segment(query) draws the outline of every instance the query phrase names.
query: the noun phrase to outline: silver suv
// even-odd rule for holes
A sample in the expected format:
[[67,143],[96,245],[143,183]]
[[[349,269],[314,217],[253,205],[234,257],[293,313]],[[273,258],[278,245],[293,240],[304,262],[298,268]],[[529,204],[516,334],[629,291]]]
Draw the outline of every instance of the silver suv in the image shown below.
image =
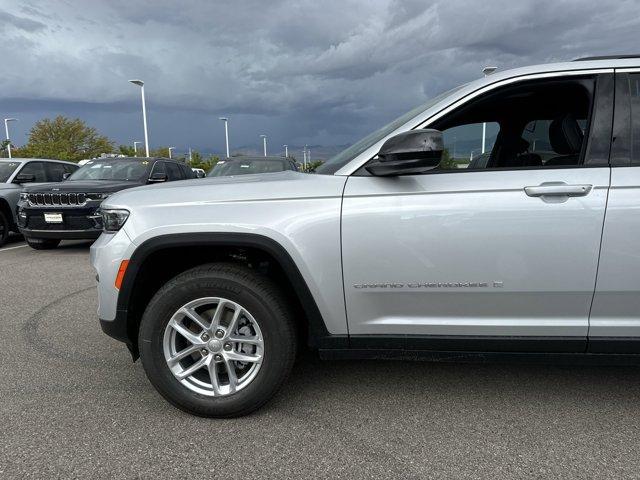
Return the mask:
[[498,73],[446,92],[362,140],[323,165],[314,176],[295,172],[224,177],[132,189],[109,197],[102,207],[105,232],[91,248],[92,262],[99,275],[99,315],[104,332],[126,343],[135,358],[140,355],[149,380],[169,402],[199,416],[227,417],[245,414],[264,404],[285,381],[300,345],[312,346],[324,358],[484,358],[521,356],[606,361],[634,360],[640,349],[640,158],[640,59],[603,58],[523,68]]
[[28,184],[36,182],[59,182],[78,169],[77,164],[70,162],[46,159],[22,158],[0,159],[0,247],[5,243],[11,231],[18,233],[17,205],[24,187]]

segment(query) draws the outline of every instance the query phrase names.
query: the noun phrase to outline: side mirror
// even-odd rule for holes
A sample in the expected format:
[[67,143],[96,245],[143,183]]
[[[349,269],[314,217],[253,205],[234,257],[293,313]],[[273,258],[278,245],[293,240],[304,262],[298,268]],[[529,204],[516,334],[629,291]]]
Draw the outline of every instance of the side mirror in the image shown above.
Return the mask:
[[420,174],[437,167],[440,163],[444,148],[442,132],[432,129],[418,129],[402,133],[388,139],[382,146],[378,154],[378,158],[364,167],[373,176],[392,176],[416,174]]
[[71,173],[67,172],[62,175],[62,180],[67,180],[71,175]]
[[14,179],[13,183],[18,183],[18,184],[35,182],[35,175],[33,174],[18,174]]
[[151,183],[157,183],[164,182],[168,180],[168,178],[167,174],[159,172],[155,173],[153,173],[149,178],[148,182]]

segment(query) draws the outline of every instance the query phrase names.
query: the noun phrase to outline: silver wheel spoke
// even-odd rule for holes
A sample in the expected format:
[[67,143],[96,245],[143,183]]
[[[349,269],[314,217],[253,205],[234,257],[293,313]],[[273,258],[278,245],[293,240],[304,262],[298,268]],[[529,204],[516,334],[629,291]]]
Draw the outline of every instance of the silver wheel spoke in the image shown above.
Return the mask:
[[206,331],[210,328],[206,323],[205,319],[202,317],[192,309],[184,307],[179,311],[196,323],[202,330]]
[[213,391],[216,396],[221,395],[220,386],[218,377],[217,372],[217,365],[215,361],[211,360],[208,366],[208,368],[211,384]]
[[237,308],[234,313],[229,326],[228,331],[230,335],[234,333],[237,326],[238,321],[243,311],[241,308]]
[[229,382],[229,393],[235,393],[238,382],[238,379],[235,370],[235,366],[232,361],[227,358],[226,357],[224,363],[227,371]]
[[186,369],[176,375],[180,380],[184,379],[190,376],[205,365],[207,362],[207,357],[202,357],[202,358]]
[[174,319],[170,321],[169,325],[174,329],[188,341],[193,344],[201,344],[202,342],[198,336],[189,330],[177,321]]
[[219,326],[221,320],[224,312],[225,311],[225,307],[227,302],[221,300],[218,304],[214,313],[211,324],[211,328],[213,329]]
[[232,336],[228,338],[228,341],[234,343],[238,343],[250,345],[261,345],[262,341],[259,337],[255,336]]
[[188,356],[200,350],[201,346],[193,345],[188,347],[177,353],[166,361],[169,363],[169,366],[173,366],[179,361]]
[[230,360],[243,362],[256,363],[261,363],[262,359],[261,355],[252,354],[248,354],[240,352],[231,351],[226,353],[226,357]]

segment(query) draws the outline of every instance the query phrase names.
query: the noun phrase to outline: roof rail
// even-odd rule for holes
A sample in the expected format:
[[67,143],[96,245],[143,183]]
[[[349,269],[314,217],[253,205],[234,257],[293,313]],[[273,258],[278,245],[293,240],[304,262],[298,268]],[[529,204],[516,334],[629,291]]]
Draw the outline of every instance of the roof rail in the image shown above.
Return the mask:
[[583,61],[602,60],[623,59],[640,58],[640,54],[628,54],[624,55],[616,55],[598,56],[594,56],[578,58],[571,61]]

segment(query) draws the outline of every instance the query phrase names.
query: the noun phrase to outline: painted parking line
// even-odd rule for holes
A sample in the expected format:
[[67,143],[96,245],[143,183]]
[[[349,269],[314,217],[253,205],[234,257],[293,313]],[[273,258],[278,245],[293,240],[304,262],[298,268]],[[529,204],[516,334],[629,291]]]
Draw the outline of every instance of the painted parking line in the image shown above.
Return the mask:
[[29,246],[26,244],[22,244],[24,245],[21,245],[5,248],[0,249],[0,253],[1,252],[15,249],[22,248]]

